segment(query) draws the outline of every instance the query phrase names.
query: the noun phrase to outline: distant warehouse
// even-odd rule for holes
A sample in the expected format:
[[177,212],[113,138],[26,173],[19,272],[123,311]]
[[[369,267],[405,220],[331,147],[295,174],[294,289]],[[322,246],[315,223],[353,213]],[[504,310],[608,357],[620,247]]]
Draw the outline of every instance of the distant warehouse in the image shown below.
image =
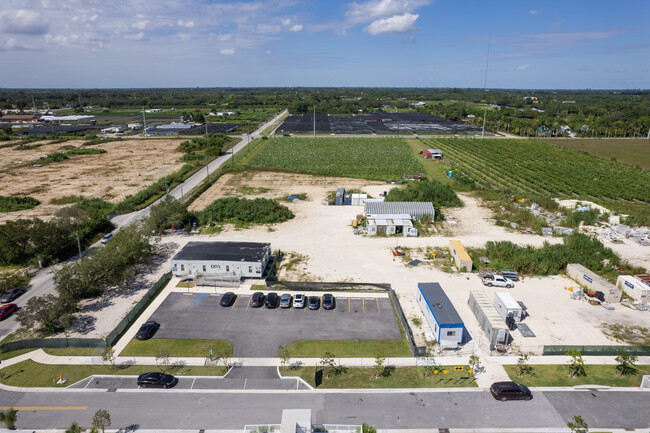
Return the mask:
[[238,242],[190,242],[171,259],[172,271],[175,276],[186,279],[191,279],[197,284],[211,285],[220,282],[234,282],[239,281],[243,278],[262,278],[271,257],[271,248],[270,243]]

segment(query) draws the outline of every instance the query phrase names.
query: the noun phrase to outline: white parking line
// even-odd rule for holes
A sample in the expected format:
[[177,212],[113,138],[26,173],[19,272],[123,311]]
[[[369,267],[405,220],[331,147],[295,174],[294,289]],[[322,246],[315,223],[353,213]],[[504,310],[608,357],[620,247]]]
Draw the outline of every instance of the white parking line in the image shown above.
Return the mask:
[[246,389],[247,379],[248,378],[245,378],[245,382],[243,388],[244,389]]
[[91,376],[88,381],[88,382],[84,388],[85,389],[90,385],[94,378],[94,376]]
[[192,384],[191,385],[190,389],[193,389],[194,388],[194,384],[196,380],[196,376],[193,380]]

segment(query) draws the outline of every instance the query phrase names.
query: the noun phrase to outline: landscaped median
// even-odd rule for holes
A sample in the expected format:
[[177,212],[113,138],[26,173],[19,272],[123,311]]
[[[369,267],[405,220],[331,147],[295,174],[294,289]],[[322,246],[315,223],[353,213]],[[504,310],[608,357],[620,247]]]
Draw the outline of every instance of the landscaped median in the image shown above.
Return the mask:
[[233,352],[233,348],[230,342],[223,340],[191,339],[162,339],[155,338],[142,341],[134,339],[119,354],[119,356],[155,357],[163,354],[172,357],[208,357],[211,349],[214,356],[227,357],[231,357]]
[[[0,382],[6,385],[21,387],[65,387],[93,375],[133,375],[135,380],[137,375],[152,371],[159,371],[158,366],[136,365],[54,365],[37,363],[31,360],[27,360],[22,362],[3,368]],[[227,371],[225,367],[217,366],[213,367],[193,366],[172,366],[167,367],[168,372],[177,376],[223,376]],[[64,385],[55,385],[55,381],[61,376],[68,379]]]
[[286,347],[290,358],[306,358],[321,357],[328,353],[332,354],[333,357],[350,358],[374,357],[380,354],[386,357],[411,357],[412,355],[407,340],[404,338],[397,340],[306,340],[289,343]]
[[330,368],[317,367],[315,373],[315,367],[281,367],[282,376],[298,376],[314,387],[320,389],[356,389],[405,388],[440,388],[463,387],[477,387],[476,381],[467,373],[468,366],[463,366],[463,372],[454,372],[454,366],[440,366],[428,371],[426,367],[409,366],[405,367],[393,367],[389,365],[378,369],[372,367],[366,368],[328,367]]
[[620,376],[615,365],[584,365],[586,376],[580,376],[572,378],[569,375],[569,366],[565,364],[559,365],[531,365],[534,375],[529,375],[517,376],[518,365],[504,365],[505,370],[512,380],[530,387],[569,387],[583,385],[596,385],[616,387],[639,387],[642,381],[643,375],[650,375],[650,365],[637,365],[638,373],[630,376]]

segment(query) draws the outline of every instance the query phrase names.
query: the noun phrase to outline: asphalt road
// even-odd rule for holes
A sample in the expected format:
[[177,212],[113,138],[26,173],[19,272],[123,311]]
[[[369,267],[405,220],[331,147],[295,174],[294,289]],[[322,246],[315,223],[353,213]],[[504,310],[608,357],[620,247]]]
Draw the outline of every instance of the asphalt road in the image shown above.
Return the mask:
[[[206,177],[232,158],[233,153],[237,153],[247,145],[250,141],[249,140],[260,136],[264,130],[283,115],[286,110],[261,126],[252,134],[241,136],[242,140],[227,154],[222,155],[209,163],[206,168],[200,170],[174,189],[170,191],[171,195],[178,199],[182,196],[188,194],[191,190],[202,182]],[[42,296],[48,294],[55,294],[55,288],[52,271],[56,267],[51,267],[40,270],[31,280],[27,292],[15,301],[19,308],[25,305],[30,298],[37,296]],[[118,230],[122,227],[126,226],[145,218],[149,215],[150,206],[142,210],[128,214],[118,216],[111,220]],[[0,339],[17,330],[19,326],[14,314],[0,323]],[[93,248],[100,246],[99,242],[93,245],[83,252],[84,255]],[[154,203],[157,204],[162,198]],[[75,260],[76,256],[70,259]]]
[[278,346],[301,340],[401,339],[401,333],[390,300],[386,298],[357,298],[337,297],[335,310],[326,310],[322,308],[318,310],[277,308],[273,309],[249,307],[250,295],[239,295],[233,307],[222,307],[218,304],[222,296],[204,293],[194,294],[176,292],[169,295],[150,318],[162,324],[153,338],[177,338],[222,339],[230,341],[233,345],[233,357],[277,357]]
[[574,415],[581,415],[591,428],[648,428],[650,421],[650,393],[629,391],[569,391],[535,392],[533,401],[498,402],[486,391],[426,392],[340,392],[324,393],[309,391],[247,392],[243,391],[217,392],[186,391],[178,389],[162,390],[135,390],[113,392],[80,390],[55,393],[0,391],[0,407],[18,407],[18,428],[42,429],[67,428],[73,420],[84,426],[90,426],[93,414],[99,409],[108,409],[112,420],[112,429],[135,425],[142,429],[241,429],[246,424],[280,423],[283,408],[312,408],[312,423],[345,424],[368,423],[378,428],[394,429],[473,428],[511,428],[566,429],[566,422]]

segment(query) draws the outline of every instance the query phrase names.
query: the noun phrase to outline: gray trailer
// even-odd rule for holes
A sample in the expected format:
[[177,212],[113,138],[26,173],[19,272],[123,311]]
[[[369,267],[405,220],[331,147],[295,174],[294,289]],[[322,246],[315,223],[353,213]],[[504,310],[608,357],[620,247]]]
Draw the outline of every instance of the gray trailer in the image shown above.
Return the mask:
[[501,317],[488,297],[484,292],[478,291],[470,291],[468,303],[470,308],[474,314],[481,327],[485,333],[489,341],[491,350],[500,349],[509,343],[511,338],[507,325]]

